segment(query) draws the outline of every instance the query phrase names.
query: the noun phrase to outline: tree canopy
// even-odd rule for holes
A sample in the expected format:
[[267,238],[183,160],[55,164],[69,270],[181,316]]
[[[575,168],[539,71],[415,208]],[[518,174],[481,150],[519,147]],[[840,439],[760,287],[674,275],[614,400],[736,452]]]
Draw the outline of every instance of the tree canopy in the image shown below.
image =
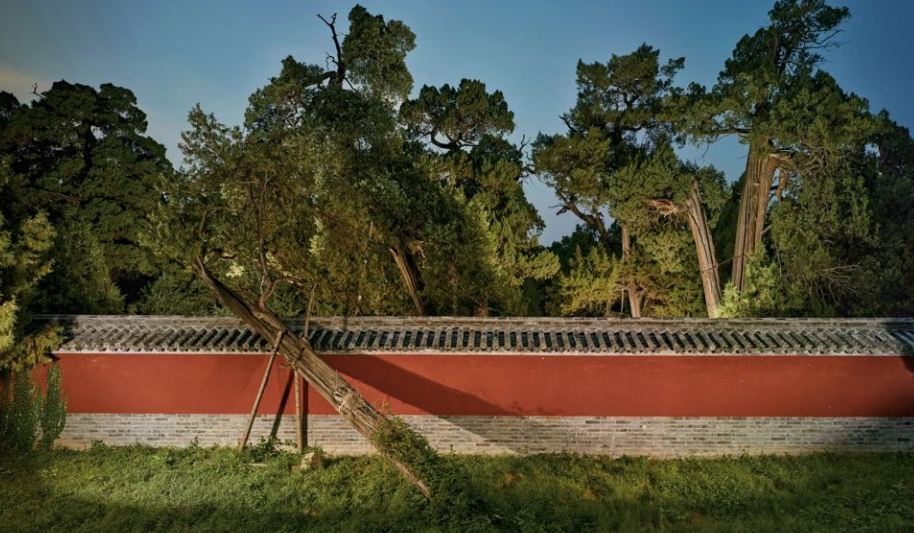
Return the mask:
[[67,267],[53,269],[43,281],[35,304],[45,308],[65,308],[75,313],[124,312],[123,296],[134,299],[139,287],[159,270],[152,251],[141,243],[143,233],[148,231],[148,216],[161,200],[163,177],[172,172],[162,145],[145,135],[147,117],[136,105],[136,98],[130,90],[103,83],[99,88],[59,81],[28,105],[21,105],[7,92],[3,98],[6,118],[0,134],[0,147],[6,159],[7,177],[0,185],[4,199],[0,212],[10,220],[22,220],[43,212],[55,230],[53,253],[56,263]]
[[[184,165],[174,171],[161,145],[146,134],[146,118],[131,90],[105,83],[96,87],[59,81],[24,105],[8,92],[0,92],[0,273],[5,351],[27,336],[28,313],[228,313],[191,271],[197,257],[226,285],[278,314],[303,314],[313,293],[315,314],[694,316],[910,314],[914,298],[908,290],[912,260],[912,141],[909,131],[841,86],[827,71],[826,59],[851,11],[819,0],[778,0],[765,25],[740,38],[710,88],[679,81],[686,58],[667,58],[647,42],[630,52],[609,51],[606,61],[579,60],[576,69],[577,100],[562,116],[565,132],[541,132],[531,144],[515,133],[515,116],[502,90],[470,77],[416,88],[406,60],[417,39],[407,24],[355,6],[345,21],[320,14],[314,25],[327,33],[327,53],[318,57],[281,59],[277,74],[252,94],[242,124],[229,126],[205,111],[205,102],[192,109],[182,143]],[[556,193],[559,213],[571,213],[581,222],[576,233],[546,248],[538,241],[545,224],[523,189],[530,179],[539,179]],[[733,134],[745,145],[743,176],[728,176],[682,159],[680,146],[713,142]]]

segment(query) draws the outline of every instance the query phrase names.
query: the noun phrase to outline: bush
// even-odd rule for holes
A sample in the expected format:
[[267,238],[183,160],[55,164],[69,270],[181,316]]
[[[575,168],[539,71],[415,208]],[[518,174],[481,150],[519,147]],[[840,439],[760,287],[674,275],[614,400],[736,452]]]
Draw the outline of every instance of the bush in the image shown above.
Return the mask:
[[58,365],[51,365],[47,375],[47,392],[43,396],[40,387],[30,379],[30,371],[11,372],[0,392],[0,448],[25,453],[31,452],[37,448],[47,450],[59,436],[64,428],[66,417],[66,399],[61,390],[61,375]]
[[43,403],[43,409],[40,420],[41,426],[41,436],[40,445],[42,449],[50,449],[55,440],[59,437],[63,430],[66,422],[67,400],[61,389],[61,372],[58,365],[51,365],[48,371],[46,393]]

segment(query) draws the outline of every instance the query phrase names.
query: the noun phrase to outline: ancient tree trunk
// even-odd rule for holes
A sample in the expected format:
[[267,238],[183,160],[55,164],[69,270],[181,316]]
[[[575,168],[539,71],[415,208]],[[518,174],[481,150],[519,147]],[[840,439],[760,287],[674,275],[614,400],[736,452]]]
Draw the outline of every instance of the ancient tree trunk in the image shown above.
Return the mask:
[[[641,292],[632,282],[624,289],[628,296],[632,318],[641,318]],[[631,261],[631,238],[626,226],[621,226],[622,240],[622,249],[623,261],[627,263]]]
[[418,315],[421,316],[425,315],[424,306],[421,297],[422,284],[419,272],[414,258],[403,245],[389,248],[394,259],[405,286],[410,295]]
[[655,199],[648,202],[658,213],[667,216],[680,216],[684,214],[688,222],[693,238],[699,263],[700,273],[708,316],[715,319],[721,300],[721,290],[718,266],[715,254],[713,239],[702,205],[698,181],[693,179],[690,185],[689,194],[684,202],[677,204],[667,199]]
[[708,315],[711,318],[715,318],[721,301],[721,291],[719,273],[712,236],[708,224],[701,202],[698,182],[694,179],[691,184],[689,195],[684,206],[695,244],[699,263],[700,273]]
[[[226,286],[210,272],[199,256],[194,263],[194,272],[216,295],[220,301],[224,305],[271,345],[278,346],[278,351],[292,368],[299,374],[361,434],[370,442],[376,445],[375,432],[386,417],[365,401],[364,397],[314,352],[307,338],[295,335],[283,321],[270,312],[252,303]],[[401,473],[427,497],[431,494],[426,484],[410,471],[403,461],[384,449],[377,450],[390,460]]]
[[739,207],[732,270],[732,280],[736,289],[742,292],[745,282],[745,267],[749,257],[756,251],[762,240],[762,236],[772,183],[778,166],[775,156],[766,153],[757,146],[752,145],[750,148]]

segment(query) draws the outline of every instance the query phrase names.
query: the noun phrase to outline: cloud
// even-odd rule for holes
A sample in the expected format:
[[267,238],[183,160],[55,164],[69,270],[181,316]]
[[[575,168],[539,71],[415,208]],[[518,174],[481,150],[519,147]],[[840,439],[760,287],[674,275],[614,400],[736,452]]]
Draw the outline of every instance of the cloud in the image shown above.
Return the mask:
[[8,65],[0,64],[0,90],[4,90],[12,93],[22,102],[26,102],[30,101],[34,98],[33,91],[34,84],[38,83],[38,90],[43,91],[49,89],[51,84],[41,77],[19,71]]

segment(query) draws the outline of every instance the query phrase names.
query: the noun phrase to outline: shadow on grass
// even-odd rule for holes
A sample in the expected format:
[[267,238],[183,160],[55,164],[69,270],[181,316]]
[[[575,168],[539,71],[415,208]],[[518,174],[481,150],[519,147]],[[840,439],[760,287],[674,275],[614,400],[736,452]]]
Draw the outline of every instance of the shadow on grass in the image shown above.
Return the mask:
[[479,509],[456,501],[431,506],[380,458],[337,458],[312,471],[289,470],[297,461],[293,454],[278,454],[256,467],[230,449],[97,448],[84,452],[63,451],[17,459],[0,458],[0,531],[478,531],[872,531],[914,531],[914,455],[828,455],[673,461],[558,455],[487,457],[444,456],[445,461],[468,472],[466,490],[487,509],[497,509],[498,517],[479,514]]
[[5,524],[2,530],[9,533],[18,532],[106,532],[149,531],[261,532],[358,531],[362,532],[411,531],[426,531],[429,524],[416,520],[414,514],[403,510],[384,510],[369,508],[330,509],[318,513],[303,509],[275,509],[251,506],[222,506],[206,503],[171,506],[141,506],[103,501],[96,501],[67,496],[54,499],[46,510],[27,521],[22,520],[14,524]]
[[779,457],[676,461],[594,458],[570,455],[488,458],[454,458],[471,474],[468,488],[490,508],[499,508],[499,517],[477,515],[472,508],[431,506],[380,460],[348,458],[335,460],[315,471],[288,472],[281,457],[263,468],[252,468],[227,451],[203,449],[191,452],[137,449],[60,454],[17,468],[0,476],[0,495],[7,503],[0,508],[0,530],[5,532],[238,531],[460,531],[574,532],[585,531],[750,531],[754,532],[823,531],[914,531],[914,487],[910,482],[914,466],[911,455]]

